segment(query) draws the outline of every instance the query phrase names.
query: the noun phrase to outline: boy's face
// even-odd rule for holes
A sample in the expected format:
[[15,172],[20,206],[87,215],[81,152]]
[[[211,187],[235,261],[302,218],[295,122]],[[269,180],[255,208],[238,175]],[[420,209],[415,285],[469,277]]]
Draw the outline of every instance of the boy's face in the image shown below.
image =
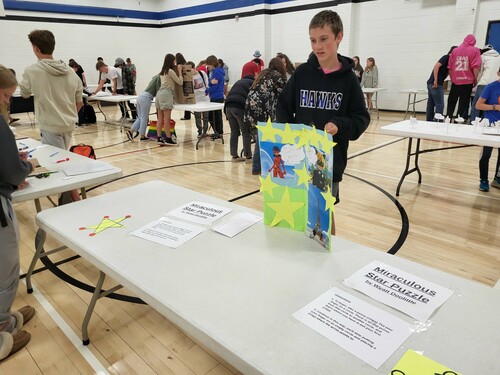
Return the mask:
[[331,63],[337,61],[337,55],[338,47],[343,37],[343,33],[339,32],[336,36],[333,32],[330,26],[327,25],[320,28],[314,28],[309,30],[311,46],[313,51],[322,67],[328,66]]

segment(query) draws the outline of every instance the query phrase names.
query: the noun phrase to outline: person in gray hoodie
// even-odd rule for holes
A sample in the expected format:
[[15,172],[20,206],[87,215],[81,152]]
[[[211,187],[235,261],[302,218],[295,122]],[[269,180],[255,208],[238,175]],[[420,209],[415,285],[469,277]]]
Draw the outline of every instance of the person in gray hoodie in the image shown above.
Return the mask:
[[66,149],[70,148],[70,142],[75,125],[78,121],[78,112],[83,105],[82,98],[83,85],[81,81],[74,71],[63,60],[56,60],[52,57],[55,46],[55,38],[52,32],[48,30],[34,30],[28,36],[33,48],[34,54],[38,59],[37,63],[26,68],[20,86],[21,96],[25,98],[34,95],[35,110],[39,124],[42,142],[59,148]]

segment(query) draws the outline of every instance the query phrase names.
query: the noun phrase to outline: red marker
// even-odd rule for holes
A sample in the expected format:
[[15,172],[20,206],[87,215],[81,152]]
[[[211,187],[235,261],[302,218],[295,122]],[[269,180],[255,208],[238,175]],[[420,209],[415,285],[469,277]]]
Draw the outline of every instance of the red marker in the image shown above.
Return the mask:
[[58,163],[60,163],[71,160],[68,158],[64,158],[66,159],[62,159],[55,162]]

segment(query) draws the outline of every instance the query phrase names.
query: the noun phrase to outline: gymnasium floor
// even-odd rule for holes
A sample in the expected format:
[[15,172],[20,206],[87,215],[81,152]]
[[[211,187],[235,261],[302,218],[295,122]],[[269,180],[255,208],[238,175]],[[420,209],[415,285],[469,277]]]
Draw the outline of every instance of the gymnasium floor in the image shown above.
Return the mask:
[[[341,203],[336,206],[337,236],[493,287],[500,279],[500,189],[491,188],[489,193],[479,192],[478,163],[480,148],[475,146],[437,151],[420,156],[423,184],[416,184],[416,174],[406,178],[399,197],[395,198],[395,190],[405,164],[407,140],[379,134],[381,126],[402,120],[403,113],[381,111],[379,119],[373,118],[368,129],[358,141],[352,142],[349,151],[350,160],[340,189]],[[88,347],[81,347],[80,327],[91,294],[68,282],[71,278],[86,285],[93,285],[98,277],[98,271],[69,250],[52,255],[46,265],[39,262],[34,280],[35,294],[28,295],[22,282],[14,308],[29,304],[37,308],[37,316],[26,326],[33,339],[27,347],[13,357],[0,363],[0,374],[69,374],[82,373],[143,374],[198,374],[221,375],[239,373],[231,366],[205,350],[153,310],[143,304],[106,298],[99,301],[89,327],[92,342]],[[225,146],[219,141],[202,140],[199,151],[195,151],[196,135],[194,120],[180,121],[183,113],[174,111],[179,145],[174,147],[160,147],[154,142],[129,142],[117,126],[104,123],[102,115],[97,114],[98,124],[77,128],[74,133],[74,143],[93,144],[98,158],[123,169],[123,178],[88,190],[89,197],[142,182],[159,179],[260,210],[262,205],[258,176],[252,176],[250,164],[231,162],[229,152],[229,125],[225,122]],[[33,201],[15,205],[21,230],[21,268],[26,271],[34,251],[35,209]],[[15,130],[18,137],[25,136],[38,139],[37,129],[31,126],[24,114]],[[423,140],[422,148],[438,148],[452,146],[448,143]],[[157,204],[176,198],[160,190],[157,195]],[[116,107],[104,107],[111,120],[120,116]],[[490,163],[490,181],[496,159],[496,151]],[[44,209],[51,207],[51,203],[44,198],[42,205]],[[49,238],[47,248],[56,247],[56,243]]]

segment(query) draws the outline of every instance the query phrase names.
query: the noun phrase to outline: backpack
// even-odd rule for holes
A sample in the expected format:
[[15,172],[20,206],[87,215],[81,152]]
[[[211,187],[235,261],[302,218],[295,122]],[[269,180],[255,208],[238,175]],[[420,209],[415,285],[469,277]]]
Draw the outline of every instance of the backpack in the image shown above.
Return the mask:
[[94,108],[90,105],[84,105],[80,110],[78,113],[78,125],[86,125],[93,124],[97,122],[96,116]]
[[83,156],[94,159],[95,161],[96,157],[95,152],[92,146],[83,144],[77,144],[79,145],[74,145],[70,147],[69,151],[70,151]]

